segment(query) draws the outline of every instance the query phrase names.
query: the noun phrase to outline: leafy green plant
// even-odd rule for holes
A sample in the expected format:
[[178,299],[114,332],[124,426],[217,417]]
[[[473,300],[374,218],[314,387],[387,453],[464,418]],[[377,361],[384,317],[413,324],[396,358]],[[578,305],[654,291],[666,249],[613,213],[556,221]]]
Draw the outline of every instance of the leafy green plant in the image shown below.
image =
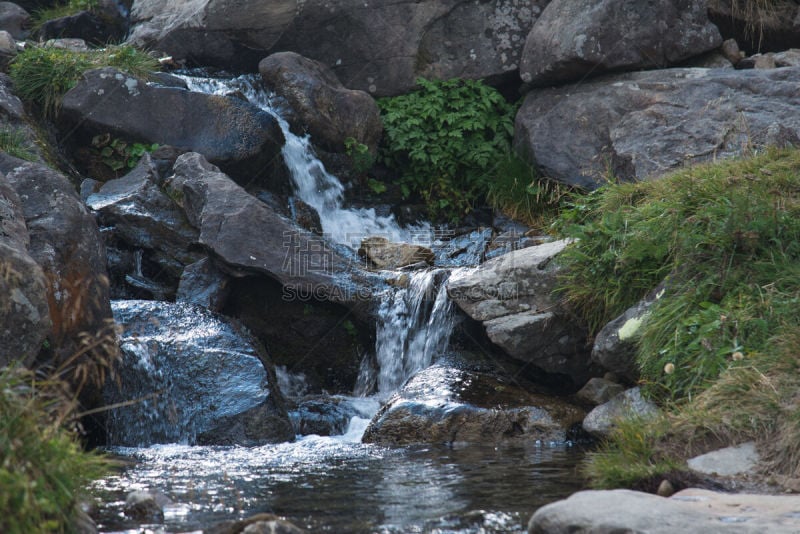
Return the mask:
[[400,173],[400,186],[404,197],[418,196],[425,201],[432,216],[456,221],[470,211],[475,202],[485,194],[490,174],[497,162],[509,154],[513,128],[514,106],[506,102],[500,93],[478,81],[456,79],[436,82],[418,79],[419,90],[409,94],[379,100],[384,126],[384,145],[380,153],[386,165]]
[[35,157],[34,153],[30,150],[30,146],[24,134],[18,130],[6,130],[0,131],[0,150],[10,155],[24,160],[33,161]]
[[[642,298],[662,281],[666,281],[663,297],[655,303],[642,327],[637,357],[647,391],[658,398],[682,401],[709,387],[722,371],[748,360],[750,355],[769,353],[770,341],[784,329],[800,323],[800,151],[772,151],[754,158],[687,169],[665,178],[636,184],[611,185],[578,201],[578,206],[564,214],[561,231],[566,236],[578,239],[560,258],[566,270],[559,283],[570,304],[596,330]],[[663,372],[668,363],[674,372]]]
[[372,167],[376,160],[375,155],[371,153],[368,146],[359,142],[354,137],[347,137],[344,142],[346,155],[350,158],[351,165],[356,174],[360,176],[365,175]]
[[160,68],[158,61],[146,53],[128,45],[123,45],[85,52],[79,52],[51,47],[29,47],[15,57],[10,67],[9,73],[14,82],[17,93],[21,98],[39,106],[47,119],[57,115],[63,95],[76,84],[84,72],[91,69],[109,66],[117,68],[134,76],[145,78]]
[[132,169],[137,165],[141,157],[147,152],[153,152],[159,148],[158,144],[129,143],[119,138],[112,138],[110,134],[96,135],[92,140],[91,146],[105,165],[115,172]]
[[75,405],[62,397],[63,384],[56,379],[40,380],[32,372],[15,365],[0,370],[0,488],[0,532],[66,532],[70,530],[78,499],[90,481],[103,475],[111,464],[99,455],[82,451],[73,433],[64,428],[64,423],[72,414]]

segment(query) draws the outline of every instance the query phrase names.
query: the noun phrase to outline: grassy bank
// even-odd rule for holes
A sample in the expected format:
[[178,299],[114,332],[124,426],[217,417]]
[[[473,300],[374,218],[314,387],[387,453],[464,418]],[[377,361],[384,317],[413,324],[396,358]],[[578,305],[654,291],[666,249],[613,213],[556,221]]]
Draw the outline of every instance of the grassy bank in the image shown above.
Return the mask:
[[73,418],[75,405],[64,398],[64,385],[56,381],[37,379],[33,372],[14,366],[0,370],[0,489],[0,533],[51,533],[70,532],[75,518],[76,504],[88,483],[103,474],[108,469],[108,461],[96,454],[84,452],[77,441],[75,433],[67,429],[66,424]]
[[645,393],[665,407],[664,415],[653,421],[624,421],[603,449],[591,458],[589,471],[598,487],[624,486],[682,468],[684,458],[720,446],[752,439],[758,441],[772,466],[789,475],[798,471],[800,410],[796,399],[800,328],[800,151],[773,151],[751,158],[686,169],[659,180],[634,184],[610,185],[578,201],[559,221],[562,234],[580,240],[562,256],[567,272],[560,284],[572,307],[596,331],[663,282],[665,290],[638,331],[638,362]]

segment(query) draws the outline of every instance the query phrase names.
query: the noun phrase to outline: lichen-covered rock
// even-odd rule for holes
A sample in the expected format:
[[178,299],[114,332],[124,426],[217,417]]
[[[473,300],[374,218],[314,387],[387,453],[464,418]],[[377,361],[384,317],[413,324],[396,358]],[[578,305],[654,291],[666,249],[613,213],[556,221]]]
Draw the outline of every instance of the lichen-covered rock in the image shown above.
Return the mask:
[[759,149],[765,146],[800,143],[800,97],[796,89],[800,79],[800,67],[764,70],[696,69],[668,69],[608,76],[598,80],[584,82],[566,91],[562,88],[533,90],[527,96],[516,118],[514,146],[521,155],[537,165],[544,174],[558,181],[592,189],[605,182],[610,174],[622,181],[650,179],[689,164],[739,156],[746,150]]
[[329,68],[320,62],[311,60],[292,52],[280,52],[268,56],[259,63],[259,70],[266,86],[288,101],[300,121],[308,130],[315,145],[329,151],[344,152],[347,138],[366,145],[374,155],[377,151],[377,146],[382,133],[382,124],[378,107],[372,97],[367,92],[345,88]]
[[662,68],[715,49],[723,42],[719,30],[707,18],[707,2],[699,0],[660,0],[645,2],[637,0],[552,0],[544,10],[528,35],[522,57],[520,71],[523,81],[539,86],[576,80],[610,71]]

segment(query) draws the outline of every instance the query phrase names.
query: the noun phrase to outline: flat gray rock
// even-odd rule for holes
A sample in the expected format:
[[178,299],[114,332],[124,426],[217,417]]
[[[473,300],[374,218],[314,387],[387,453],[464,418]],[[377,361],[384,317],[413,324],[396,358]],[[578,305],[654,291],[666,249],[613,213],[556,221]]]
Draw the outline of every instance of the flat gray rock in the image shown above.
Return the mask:
[[739,445],[728,447],[714,451],[689,459],[687,463],[692,470],[702,473],[711,475],[730,476],[748,472],[752,470],[756,465],[760,458],[756,450],[754,442],[747,442]]

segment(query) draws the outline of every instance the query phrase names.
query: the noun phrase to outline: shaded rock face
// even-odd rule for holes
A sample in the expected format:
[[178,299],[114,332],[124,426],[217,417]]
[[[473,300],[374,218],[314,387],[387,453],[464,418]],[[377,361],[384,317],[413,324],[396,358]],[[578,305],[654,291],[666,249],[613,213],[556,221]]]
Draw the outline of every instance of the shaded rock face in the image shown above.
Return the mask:
[[568,88],[536,90],[529,93],[516,118],[514,143],[517,151],[539,167],[544,174],[559,181],[592,189],[605,182],[609,172],[619,180],[627,181],[657,176],[688,164],[741,155],[744,151],[771,145],[784,145],[797,137],[800,126],[800,96],[796,89],[800,76],[800,67],[768,70],[673,69],[616,75]]
[[229,294],[222,313],[239,319],[269,348],[271,356],[276,365],[286,366],[290,372],[301,372],[305,375],[310,393],[352,393],[355,387],[363,354],[374,347],[374,340],[370,337],[373,330],[374,319],[368,323],[360,321],[346,308],[328,301],[299,295],[290,288],[282,287],[278,282],[262,277],[251,276],[231,279],[228,285]]
[[0,173],[0,369],[16,359],[25,365],[32,364],[51,328],[47,294],[47,281],[42,270],[28,252],[29,238],[19,197],[6,180]]
[[78,38],[95,45],[102,46],[110,42],[118,42],[124,38],[127,28],[126,21],[116,7],[114,0],[103,2],[109,8],[98,13],[87,11],[81,11],[72,15],[50,20],[43,23],[36,34],[42,40],[61,38]]
[[[761,3],[747,2],[740,0],[713,0],[708,2],[709,18],[719,29],[725,38],[734,38],[747,53],[778,51],[800,47],[800,5],[791,0]],[[752,8],[763,4],[763,11],[758,15],[753,16],[749,12]],[[753,20],[757,21],[753,28]]]
[[298,227],[291,221],[278,215],[265,204],[249,194],[199,154],[187,153],[178,158],[173,168],[174,173],[165,184],[167,192],[182,208],[190,224],[199,230],[198,243],[216,255],[231,273],[242,275],[256,273],[268,276],[284,285],[287,298],[328,300],[346,305],[358,313],[370,303],[362,300],[358,293],[350,289],[348,274],[354,266],[325,244],[321,237]]
[[145,155],[134,170],[123,177],[106,182],[86,198],[86,205],[95,212],[108,244],[116,247],[115,254],[130,256],[133,251],[147,252],[147,257],[144,261],[158,266],[152,280],[143,272],[137,273],[135,267],[128,262],[110,262],[114,267],[111,273],[117,289],[126,284],[145,289],[151,286],[150,297],[173,295],[185,266],[199,260],[199,254],[190,250],[190,246],[198,240],[198,230],[190,225],[185,215],[178,205],[159,188],[160,177],[149,155]]
[[582,418],[582,410],[558,399],[534,393],[532,388],[520,386],[517,381],[505,376],[490,365],[448,361],[440,361],[411,378],[403,387],[373,419],[362,438],[364,442],[392,445],[402,445],[415,443],[496,442],[512,439],[551,441],[566,441],[568,428]]
[[283,163],[279,153],[285,139],[276,120],[273,116],[242,100],[225,96],[203,94],[172,87],[150,85],[110,68],[87,71],[81,80],[63,97],[61,117],[62,127],[74,135],[78,144],[88,146],[93,136],[107,134],[137,142],[170,145],[182,151],[201,152],[206,158],[247,183],[269,184],[283,176]]
[[[13,83],[8,75],[0,72],[0,125],[7,131],[15,133],[21,137],[21,144],[30,154],[32,160],[44,163],[41,150],[36,142],[38,138],[36,133],[31,126],[32,122],[27,115],[23,103],[13,92]],[[0,151],[0,171],[7,172],[25,162]]]
[[799,531],[800,523],[795,512],[800,503],[798,496],[786,496],[720,493],[700,489],[690,488],[681,491],[669,498],[629,490],[583,491],[574,494],[568,498],[545,506],[536,511],[528,525],[528,534],[564,534],[578,532],[594,533],[625,532],[664,534],[679,532],[704,532],[716,534],[734,533],[741,534],[756,534],[764,532],[786,534]]
[[558,299],[553,296],[558,266],[554,259],[569,242],[562,240],[517,250],[488,261],[471,271],[449,278],[447,287],[450,298],[471,317],[483,323],[490,340],[515,359],[533,364],[545,372],[566,375],[578,386],[599,370],[593,369],[586,348],[586,333],[566,312]]
[[83,332],[92,335],[106,328],[111,316],[105,250],[94,219],[83,204],[66,177],[48,167],[35,163],[24,163],[6,174],[8,182],[16,191],[21,201],[21,207],[30,236],[29,254],[43,270],[46,281],[48,303],[52,325],[50,341],[60,358],[77,352]]
[[278,2],[219,0],[201,0],[190,3],[176,3],[159,0],[136,0],[131,13],[132,31],[128,41],[166,52],[178,59],[188,59],[197,63],[252,71],[259,60],[272,51],[291,51],[321,62],[331,68],[346,87],[367,91],[380,96],[403,93],[413,88],[417,77],[439,79],[496,77],[515,73],[523,44],[534,20],[548,1],[492,0],[481,2],[458,0],[423,2],[382,0],[367,5],[357,0],[306,0],[282,0]]
[[382,124],[378,107],[373,98],[363,91],[351,90],[344,87],[328,67],[319,62],[308,59],[292,52],[280,52],[263,59],[259,64],[259,69],[266,86],[287,100],[298,117],[308,130],[315,144],[328,151],[345,152],[345,139],[350,138],[369,147],[371,152],[375,154],[382,132]]
[[110,381],[105,388],[106,402],[110,404],[138,399],[145,400],[111,411],[108,423],[108,444],[142,446],[157,443],[179,442],[251,446],[292,440],[294,436],[282,395],[278,389],[273,367],[264,350],[244,329],[196,306],[152,301],[115,301],[114,317],[125,329],[120,341],[124,357],[119,371],[121,378],[119,384]]
[[552,0],[544,10],[528,35],[521,60],[520,74],[523,81],[540,86],[571,81],[613,70],[636,70],[646,68],[662,68],[714,49],[723,42],[717,27],[709,22],[706,11],[707,2],[698,0],[660,0],[645,2],[638,0]]

